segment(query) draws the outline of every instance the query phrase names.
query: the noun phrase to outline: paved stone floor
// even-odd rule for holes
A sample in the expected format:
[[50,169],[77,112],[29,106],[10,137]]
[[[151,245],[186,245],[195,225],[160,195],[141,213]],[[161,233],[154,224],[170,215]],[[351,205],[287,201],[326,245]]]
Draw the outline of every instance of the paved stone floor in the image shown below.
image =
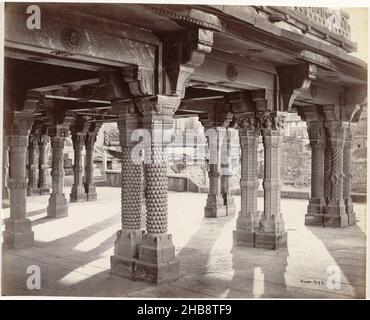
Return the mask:
[[[288,248],[276,251],[232,246],[232,231],[235,226],[236,216],[216,219],[203,219],[203,209],[207,194],[180,193],[169,193],[169,230],[173,235],[178,258],[181,264],[181,275],[179,280],[170,284],[155,286],[142,282],[136,282],[114,276],[109,273],[109,258],[112,254],[115,235],[120,225],[120,192],[118,188],[102,187],[97,189],[99,198],[95,203],[69,203],[69,217],[55,220],[46,218],[46,209],[48,196],[29,197],[27,209],[35,234],[35,243],[33,247],[16,251],[3,249],[3,295],[110,296],[120,297],[245,298],[348,298],[365,296],[365,274],[366,206],[361,204],[354,205],[359,220],[356,226],[341,230],[317,227],[304,227],[304,218],[307,202],[300,200],[282,200],[282,208],[288,234]],[[28,290],[26,286],[27,270],[28,265],[38,265],[41,269],[41,290]],[[331,288],[326,281],[329,276],[329,272],[338,269],[340,276],[340,288]],[[259,209],[262,209],[263,199],[258,198]],[[9,209],[3,209],[3,216],[9,216]],[[240,205],[240,197],[235,197],[238,209]]]

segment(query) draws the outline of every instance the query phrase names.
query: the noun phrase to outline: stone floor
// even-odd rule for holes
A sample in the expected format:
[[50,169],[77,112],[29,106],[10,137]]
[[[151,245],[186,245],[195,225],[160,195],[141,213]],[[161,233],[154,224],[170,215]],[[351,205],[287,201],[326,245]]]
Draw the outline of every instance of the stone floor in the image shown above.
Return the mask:
[[[29,219],[33,220],[33,229],[35,233],[35,242],[33,247],[19,250],[3,250],[3,270],[2,295],[93,296],[187,298],[325,298],[363,298],[365,294],[365,278],[366,206],[361,204],[355,204],[358,220],[357,226],[342,230],[317,227],[304,227],[304,218],[307,202],[302,200],[282,200],[282,208],[288,234],[288,248],[275,251],[251,248],[233,247],[232,237],[236,216],[216,219],[203,219],[203,209],[207,194],[180,193],[169,193],[169,230],[173,235],[178,258],[181,264],[181,275],[179,280],[170,284],[155,286],[142,282],[136,282],[110,275],[109,270],[109,258],[112,254],[115,234],[120,224],[120,192],[118,188],[101,187],[97,189],[99,198],[97,202],[69,204],[69,216],[58,220],[46,218],[47,196],[31,197],[27,198]],[[38,265],[41,269],[41,290],[28,290],[26,284],[27,275],[26,270],[29,265]],[[329,276],[328,269],[333,270],[338,269],[340,276],[340,288],[330,289],[326,281]],[[9,216],[9,209],[3,209],[4,217]],[[262,210],[263,199],[259,197],[258,204]],[[234,197],[239,207],[240,198]]]

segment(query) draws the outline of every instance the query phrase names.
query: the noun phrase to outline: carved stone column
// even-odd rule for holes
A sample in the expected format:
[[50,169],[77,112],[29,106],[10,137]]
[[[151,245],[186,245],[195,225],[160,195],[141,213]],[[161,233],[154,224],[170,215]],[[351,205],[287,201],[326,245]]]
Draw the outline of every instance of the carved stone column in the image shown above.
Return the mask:
[[3,159],[2,176],[2,199],[8,199],[9,197],[9,193],[7,184],[7,180],[9,173],[9,147],[7,139],[7,135],[3,129],[3,155]]
[[29,139],[28,137],[33,121],[33,117],[32,113],[24,112],[15,112],[13,122],[13,127],[8,138],[9,146],[10,170],[9,178],[7,184],[9,189],[10,203],[10,218],[4,219],[5,229],[3,236],[6,247],[15,248],[33,245],[34,235],[32,229],[32,224],[30,220],[26,218],[26,195],[27,181],[26,166],[27,148]]
[[348,218],[348,223],[350,226],[356,224],[356,215],[353,210],[353,206],[351,197],[352,179],[352,150],[351,150],[353,138],[352,137],[352,130],[350,126],[348,126],[344,145],[343,154],[343,171],[344,175],[343,180],[343,198],[345,203],[346,211]]
[[232,143],[232,134],[230,129],[226,129],[226,135],[222,144],[221,149],[222,154],[221,155],[221,193],[224,200],[224,204],[226,208],[226,216],[235,215],[236,207],[234,203],[234,199],[231,193],[231,187],[230,180],[233,174],[232,171],[232,157],[231,153]]
[[255,235],[255,246],[263,248],[274,249],[286,246],[287,242],[287,235],[284,229],[284,222],[282,217],[280,205],[281,201],[280,196],[280,172],[282,131],[284,127],[285,114],[280,112],[272,112],[266,111],[259,117],[262,125],[262,131],[264,150],[264,178],[263,182],[264,194],[264,210],[259,225],[259,229]]
[[119,276],[135,279],[136,262],[139,256],[139,246],[142,241],[142,215],[143,193],[143,165],[141,155],[132,152],[136,142],[132,141],[132,132],[140,127],[140,117],[132,101],[118,101],[113,104],[113,110],[118,116],[118,125],[120,142],[122,150],[121,169],[121,217],[122,229],[117,232],[117,238],[115,242],[114,254],[111,258],[111,272]]
[[331,145],[330,140],[327,134],[326,135],[326,141],[324,151],[324,194],[325,204],[328,205],[330,200],[331,194]]
[[343,198],[343,153],[345,137],[348,125],[349,124],[338,121],[326,121],[327,135],[330,142],[331,170],[330,179],[331,191],[324,218],[324,226],[329,227],[348,227],[348,218]]
[[170,133],[172,129],[173,116],[180,103],[179,98],[167,96],[157,96],[149,99],[138,99],[137,103],[144,116],[143,121],[144,128],[148,129],[151,134],[151,140],[150,144],[145,151],[146,196],[146,206],[147,212],[146,231],[139,249],[139,258],[136,265],[136,276],[140,279],[159,284],[165,282],[177,279],[179,275],[179,263],[176,259],[175,254],[175,248],[172,242],[172,236],[167,233],[168,213],[168,189],[167,166],[165,151],[165,147],[171,140]]
[[38,189],[38,156],[39,152],[38,147],[38,138],[39,138],[38,134],[32,134],[29,139],[28,154],[28,182],[27,195],[29,196],[34,195],[38,195],[41,193]]
[[321,121],[308,121],[307,123],[310,142],[311,150],[311,196],[305,218],[305,224],[310,225],[323,226],[323,216],[325,212],[324,178],[325,140],[325,132],[324,123]]
[[50,140],[48,135],[44,134],[41,134],[38,142],[39,144],[39,173],[38,186],[41,195],[48,194],[50,193],[49,187],[47,183],[47,171],[48,167],[47,162],[47,153],[46,155],[47,146]]
[[82,177],[83,173],[82,158],[82,153],[85,142],[86,136],[86,132],[78,132],[72,131],[72,138],[74,153],[74,183],[73,183],[70,195],[70,202],[79,202],[87,200],[87,195],[83,183]]
[[48,127],[48,133],[51,139],[52,159],[52,168],[51,172],[52,182],[52,192],[49,199],[49,204],[47,208],[47,216],[53,218],[57,218],[64,217],[68,215],[68,210],[67,203],[64,192],[64,177],[63,156],[63,152],[66,138],[69,132],[69,127],[65,125],[61,125],[52,125]]
[[85,171],[85,191],[87,195],[87,201],[93,201],[97,200],[97,196],[96,189],[94,183],[94,158],[93,160],[94,152],[94,148],[98,132],[101,126],[102,125],[97,123],[93,125],[96,126],[86,134],[85,147],[86,152]]
[[255,246],[255,232],[258,226],[257,194],[259,183],[257,173],[257,152],[260,134],[260,130],[257,129],[255,115],[253,111],[242,116],[238,121],[241,152],[241,177],[240,181],[241,199],[241,209],[236,224],[236,229],[234,232],[234,239],[237,244],[242,246],[253,247]]

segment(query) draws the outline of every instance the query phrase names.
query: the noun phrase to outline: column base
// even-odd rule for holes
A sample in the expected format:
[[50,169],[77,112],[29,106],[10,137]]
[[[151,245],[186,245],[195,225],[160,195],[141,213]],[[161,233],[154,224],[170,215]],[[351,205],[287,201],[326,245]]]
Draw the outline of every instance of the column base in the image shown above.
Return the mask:
[[117,276],[130,279],[135,281],[135,266],[137,259],[135,258],[122,257],[120,256],[114,255],[110,257],[110,262],[111,266],[110,273]]
[[73,202],[80,202],[87,201],[87,196],[85,192],[85,189],[81,186],[77,186],[79,187],[72,186],[72,187],[70,195],[70,201]]
[[204,210],[204,214],[206,218],[213,218],[224,217],[228,215],[227,208],[227,207],[223,205],[221,206],[209,207],[205,207]]
[[245,247],[255,247],[255,232],[253,231],[246,231],[237,229],[233,231],[233,240],[235,245]]
[[235,215],[236,210],[236,206],[233,204],[229,204],[231,205],[225,205],[226,209],[226,214],[227,216],[231,216]]
[[324,215],[320,213],[318,214],[310,213],[310,212],[305,215],[305,225],[308,226],[321,226],[321,228],[324,224]]
[[50,194],[50,189],[47,187],[41,187],[43,188],[39,188],[40,192],[40,195],[45,195]]
[[258,248],[262,248],[266,249],[275,250],[281,248],[286,248],[287,246],[287,234],[288,233],[284,232],[277,234],[273,232],[264,232],[256,231],[255,236],[255,247]]
[[36,188],[32,189],[27,189],[27,196],[33,196],[40,195],[40,189]]
[[324,216],[324,227],[341,228],[343,228],[348,227],[349,223],[348,215],[346,214],[344,205],[331,205],[329,204],[326,209],[326,213]]
[[32,246],[34,241],[34,234],[32,230],[32,223],[29,219],[25,219],[15,220],[9,218],[4,220],[5,227],[5,231],[3,232],[4,242],[5,246],[9,248],[15,249]]
[[354,211],[353,212],[353,207],[352,200],[345,200],[345,204],[346,212],[348,216],[348,225],[351,226],[356,224],[356,215]]
[[95,186],[85,186],[85,190],[87,198],[87,201],[96,201],[97,199],[97,195]]
[[175,256],[175,248],[172,242],[172,236],[167,234],[154,234],[148,233],[143,236],[143,241],[139,248],[139,258],[136,263],[135,278],[139,280],[143,280],[151,283],[160,284],[176,280],[179,278],[179,263]]
[[64,194],[53,194],[53,192],[50,196],[49,200],[49,204],[47,208],[47,216],[51,218],[59,218],[68,216],[68,208],[66,204],[67,202]]

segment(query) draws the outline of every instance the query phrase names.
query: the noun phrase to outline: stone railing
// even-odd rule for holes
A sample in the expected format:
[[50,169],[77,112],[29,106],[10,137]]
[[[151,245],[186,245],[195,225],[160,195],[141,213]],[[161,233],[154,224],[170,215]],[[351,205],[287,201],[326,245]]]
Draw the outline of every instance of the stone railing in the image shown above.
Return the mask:
[[292,30],[296,29],[305,34],[306,33],[332,43],[343,48],[350,53],[356,49],[356,45],[350,39],[351,35],[349,21],[349,14],[342,10],[341,9],[316,7],[295,7],[291,6],[283,7],[257,6],[256,9],[271,22],[276,23],[285,23],[291,26]]

